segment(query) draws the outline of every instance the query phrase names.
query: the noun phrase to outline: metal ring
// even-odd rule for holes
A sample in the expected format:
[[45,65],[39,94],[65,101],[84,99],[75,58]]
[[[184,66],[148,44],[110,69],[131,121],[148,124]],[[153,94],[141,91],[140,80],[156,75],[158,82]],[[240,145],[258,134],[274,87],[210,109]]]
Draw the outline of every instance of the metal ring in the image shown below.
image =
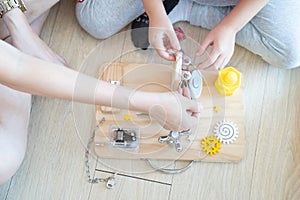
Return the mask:
[[190,168],[193,163],[195,162],[194,160],[190,161],[190,163],[186,166],[182,168],[178,169],[172,169],[160,168],[156,166],[152,163],[150,159],[145,159],[151,167],[158,171],[168,174],[178,174],[183,172]]
[[192,61],[190,57],[185,54],[183,54],[182,60],[182,64],[187,66],[192,65]]

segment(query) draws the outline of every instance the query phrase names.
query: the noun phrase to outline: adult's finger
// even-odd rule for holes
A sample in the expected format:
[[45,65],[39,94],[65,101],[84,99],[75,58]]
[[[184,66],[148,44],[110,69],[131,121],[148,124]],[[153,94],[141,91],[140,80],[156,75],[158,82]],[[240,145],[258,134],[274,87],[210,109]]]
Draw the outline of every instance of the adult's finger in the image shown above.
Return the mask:
[[191,96],[190,91],[188,87],[184,87],[183,89],[182,87],[182,94],[183,96],[189,98],[187,99],[191,99]]
[[203,108],[204,107],[200,104],[202,103],[200,103],[195,100],[193,100],[183,97],[185,100],[186,105],[186,109],[192,112],[200,112]]
[[198,118],[190,116],[188,119],[186,126],[185,128],[184,126],[185,131],[187,129],[190,129],[194,127],[198,124]]
[[198,103],[198,110],[196,111],[189,110],[188,112],[190,115],[191,116],[197,118],[199,117],[201,112],[203,109],[203,107],[201,103],[199,101]]
[[182,95],[183,95],[183,90],[180,85],[177,90],[178,93]]
[[197,118],[201,117],[200,116],[200,112],[192,112],[191,116]]

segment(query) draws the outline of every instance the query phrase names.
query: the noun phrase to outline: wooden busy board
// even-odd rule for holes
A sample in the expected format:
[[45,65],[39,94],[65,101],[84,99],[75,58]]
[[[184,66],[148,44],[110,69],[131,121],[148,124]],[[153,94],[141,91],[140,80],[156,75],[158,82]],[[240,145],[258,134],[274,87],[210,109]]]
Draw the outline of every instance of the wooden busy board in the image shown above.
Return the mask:
[[[139,159],[143,158],[169,160],[200,160],[210,162],[235,162],[243,159],[245,144],[244,119],[244,106],[243,95],[244,91],[243,87],[239,88],[232,96],[224,96],[219,94],[215,88],[214,83],[218,76],[218,72],[212,71],[201,71],[203,79],[203,88],[201,97],[197,101],[201,102],[204,108],[199,119],[198,126],[191,129],[193,134],[188,138],[183,136],[181,139],[183,148],[183,152],[177,152],[173,144],[159,143],[158,136],[168,135],[169,131],[164,129],[147,115],[139,115],[134,111],[114,109],[105,107],[97,106],[96,111],[96,121],[99,122],[104,116],[106,120],[96,132],[95,139],[95,153],[100,157],[104,158],[127,159]],[[113,63],[108,65],[100,67],[99,78],[105,81],[120,81],[121,85],[140,90],[147,91],[163,92],[173,90],[174,86],[174,80],[178,79],[173,66],[158,64],[117,63]],[[239,135],[236,141],[230,144],[221,144],[220,152],[215,155],[208,155],[202,150],[201,143],[201,139],[209,135],[213,135],[213,131],[216,124],[224,119],[229,120],[235,123],[239,130]],[[138,150],[129,150],[122,148],[115,148],[111,146],[108,130],[113,123],[119,126],[138,125],[140,128],[140,144]],[[221,108],[219,112],[214,111],[215,105]],[[124,115],[130,116],[130,120],[126,121]]]

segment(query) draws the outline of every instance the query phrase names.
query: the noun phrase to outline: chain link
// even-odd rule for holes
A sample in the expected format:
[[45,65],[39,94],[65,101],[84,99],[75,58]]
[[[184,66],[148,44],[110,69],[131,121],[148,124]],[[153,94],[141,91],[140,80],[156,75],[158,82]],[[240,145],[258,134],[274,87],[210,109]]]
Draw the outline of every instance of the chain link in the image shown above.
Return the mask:
[[[92,178],[90,170],[90,161],[89,163],[90,157],[91,152],[90,154],[91,145],[93,142],[95,137],[95,133],[98,128],[105,122],[105,118],[103,117],[99,122],[96,127],[93,131],[92,135],[89,140],[87,146],[85,153],[85,161],[86,173],[88,180],[89,183],[93,184],[102,182],[106,182],[106,183],[114,177],[102,178]],[[111,187],[109,187],[109,188],[113,188]],[[107,186],[108,188],[108,184]]]
[[[115,182],[115,176],[118,174],[116,173],[112,176],[110,176],[106,178],[92,178],[90,168],[90,154],[91,144],[93,143],[95,136],[96,130],[98,130],[101,125],[105,122],[105,118],[103,117],[99,122],[93,131],[92,135],[89,140],[87,146],[85,153],[85,161],[86,173],[88,180],[88,182],[92,184],[96,184],[101,182],[105,182],[108,189],[112,189],[116,183]],[[194,162],[195,161],[192,161],[185,167],[181,169],[172,170],[170,169],[164,169],[158,168],[152,164],[152,163],[149,159],[145,159],[150,165],[152,167],[155,169],[165,173],[172,174],[176,174],[181,173],[190,167]]]

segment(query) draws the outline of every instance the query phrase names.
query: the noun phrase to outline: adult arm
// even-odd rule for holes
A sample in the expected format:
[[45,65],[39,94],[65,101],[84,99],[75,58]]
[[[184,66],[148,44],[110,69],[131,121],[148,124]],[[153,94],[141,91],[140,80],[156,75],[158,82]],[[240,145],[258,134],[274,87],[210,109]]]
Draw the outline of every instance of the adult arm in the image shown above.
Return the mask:
[[188,99],[176,93],[153,93],[131,90],[125,87],[113,85],[91,77],[62,66],[44,61],[34,57],[25,54],[6,43],[0,40],[0,53],[1,57],[0,70],[0,83],[21,91],[38,95],[54,97],[86,103],[117,107],[123,109],[137,110],[149,113],[165,128],[171,130],[181,130],[188,129],[196,124],[200,108],[197,102]]

